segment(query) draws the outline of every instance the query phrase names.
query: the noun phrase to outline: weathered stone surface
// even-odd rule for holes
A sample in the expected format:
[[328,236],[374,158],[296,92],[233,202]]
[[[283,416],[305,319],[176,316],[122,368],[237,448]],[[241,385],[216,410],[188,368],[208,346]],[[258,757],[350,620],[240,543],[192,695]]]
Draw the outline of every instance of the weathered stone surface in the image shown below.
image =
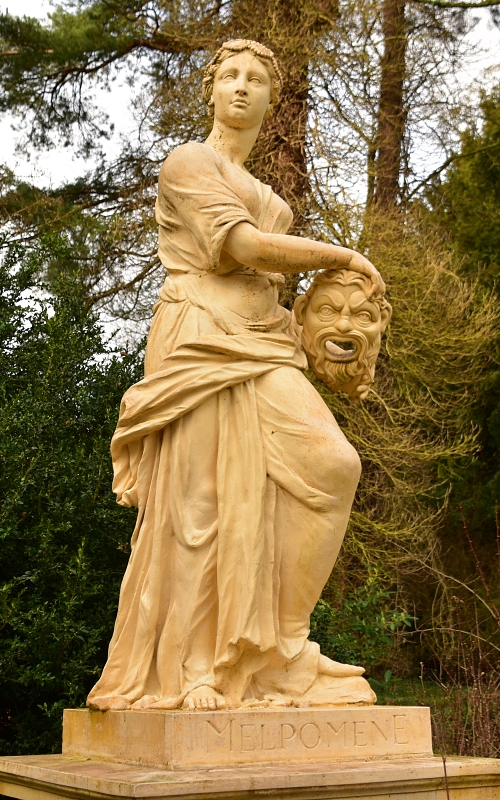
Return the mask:
[[95,712],[83,709],[64,711],[63,754],[80,755],[140,765],[176,768],[265,763],[305,763],[342,759],[409,755],[432,755],[429,709],[414,707],[370,707],[359,708],[244,710],[206,712],[124,711]]
[[447,787],[441,758],[429,756],[360,761],[349,761],[296,765],[269,765],[232,767],[224,769],[199,769],[167,771],[57,755],[0,758],[0,793],[21,800],[54,800],[61,797],[76,800],[110,800],[114,798],[140,798],[209,797],[219,800],[250,800],[265,791],[266,796],[288,800],[349,800],[363,798],[367,800],[454,800],[500,800],[500,760],[451,757],[447,760]]

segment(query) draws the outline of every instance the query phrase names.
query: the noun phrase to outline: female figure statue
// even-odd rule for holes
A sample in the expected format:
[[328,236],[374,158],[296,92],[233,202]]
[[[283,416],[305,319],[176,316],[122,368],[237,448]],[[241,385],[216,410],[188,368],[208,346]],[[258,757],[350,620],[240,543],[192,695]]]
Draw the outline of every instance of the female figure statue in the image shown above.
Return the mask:
[[359,667],[339,664],[320,654],[318,645],[308,640],[309,618],[333,567],[346,529],[361,464],[322,399],[301,371],[308,365],[291,312],[277,304],[281,273],[347,267],[370,282],[375,296],[384,290],[380,275],[370,262],[352,250],[285,234],[292,221],[292,210],[268,187],[251,176],[244,166],[264,120],[278,97],[282,79],[272,52],[258,43],[237,39],[224,44],[206,68],[202,92],[214,116],[213,129],[205,143],[189,143],[175,149],[161,168],[156,214],[159,227],[159,255],[169,273],[155,308],[145,357],[145,378],[125,393],[112,446],[115,475],[113,488],[121,505],[139,507],[130,561],[123,581],[115,629],[103,674],[89,696],[88,705],[97,709],[210,709],[262,705],[370,703],[375,699]]

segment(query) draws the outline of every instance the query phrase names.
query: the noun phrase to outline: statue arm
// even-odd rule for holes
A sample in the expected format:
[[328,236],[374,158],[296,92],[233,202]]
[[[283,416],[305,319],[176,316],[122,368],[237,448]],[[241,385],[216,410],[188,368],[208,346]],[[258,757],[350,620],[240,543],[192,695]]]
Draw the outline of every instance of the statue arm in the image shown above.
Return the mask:
[[350,249],[295,236],[283,234],[263,233],[247,222],[241,222],[233,226],[226,236],[223,250],[238,262],[259,270],[271,272],[293,273],[323,269],[339,269],[346,268],[367,275],[373,284],[373,292],[377,294],[382,293],[385,287],[378,271],[364,256]]

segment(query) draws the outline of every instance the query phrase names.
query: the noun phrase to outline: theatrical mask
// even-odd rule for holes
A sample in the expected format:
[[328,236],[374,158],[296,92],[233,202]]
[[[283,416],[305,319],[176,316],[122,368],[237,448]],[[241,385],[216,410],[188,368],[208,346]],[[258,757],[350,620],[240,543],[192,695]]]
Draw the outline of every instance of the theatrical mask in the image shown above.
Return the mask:
[[344,269],[339,271],[330,270],[318,274],[305,294],[297,297],[294,307],[296,321],[302,328],[302,343],[307,354],[309,365],[316,375],[332,392],[343,391],[356,400],[365,398],[374,379],[375,365],[381,342],[381,335],[385,330],[392,314],[391,306],[383,296],[369,297],[371,283],[359,273]]

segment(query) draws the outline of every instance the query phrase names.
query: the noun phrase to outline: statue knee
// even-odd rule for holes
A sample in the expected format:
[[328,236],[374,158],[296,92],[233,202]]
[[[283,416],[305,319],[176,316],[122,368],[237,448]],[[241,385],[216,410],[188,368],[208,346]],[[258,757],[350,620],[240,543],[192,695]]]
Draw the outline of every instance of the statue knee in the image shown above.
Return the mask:
[[356,450],[347,440],[345,450],[343,457],[343,472],[346,476],[346,481],[349,480],[351,484],[353,495],[357,487],[361,474],[362,468],[360,458]]
[[358,454],[354,447],[344,438],[340,439],[336,435],[325,447],[318,462],[324,470],[323,481],[325,485],[324,491],[330,494],[338,494],[340,490],[344,495],[353,497],[361,475],[361,462]]

